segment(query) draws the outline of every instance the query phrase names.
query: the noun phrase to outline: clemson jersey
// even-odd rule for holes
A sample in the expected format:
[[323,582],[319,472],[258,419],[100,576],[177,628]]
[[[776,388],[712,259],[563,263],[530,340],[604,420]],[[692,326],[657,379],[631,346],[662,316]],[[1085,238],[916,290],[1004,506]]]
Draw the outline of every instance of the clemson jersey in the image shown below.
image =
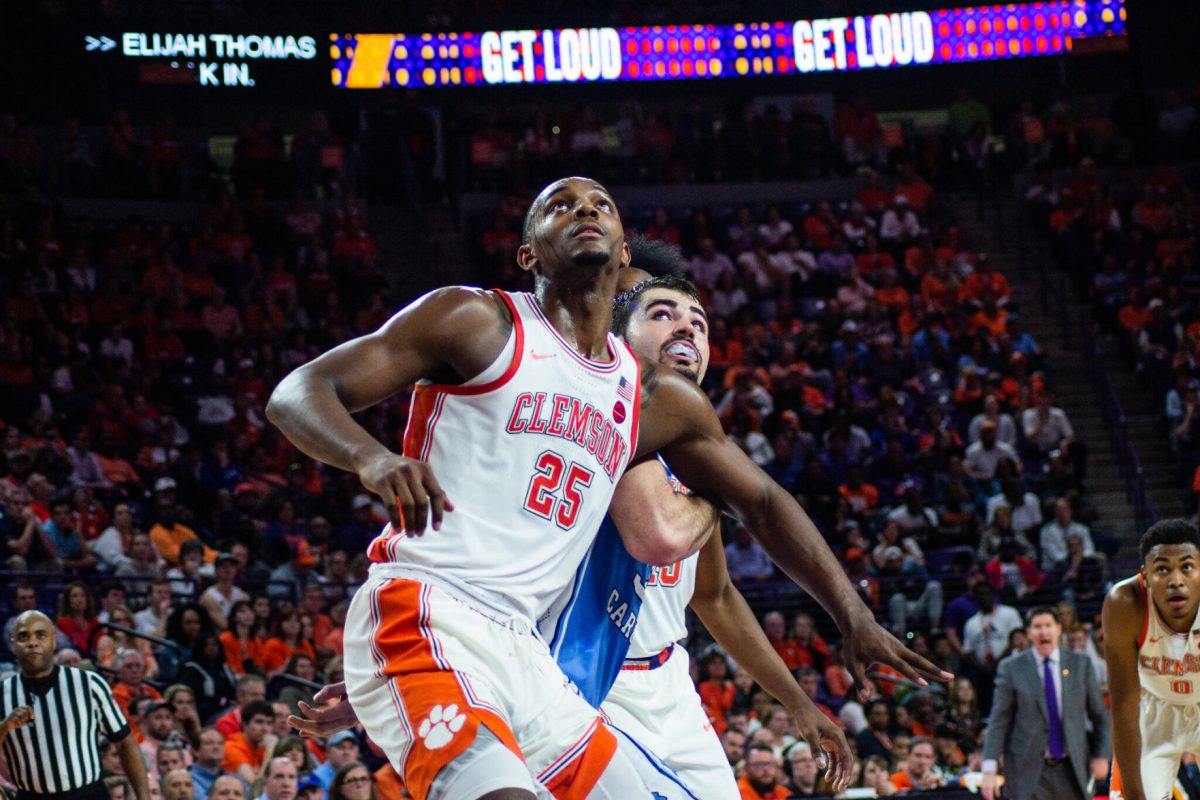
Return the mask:
[[533,295],[497,293],[510,309],[514,327],[500,356],[477,377],[457,387],[420,382],[414,392],[404,440],[404,456],[428,462],[455,509],[445,515],[441,529],[412,538],[388,525],[367,549],[372,562],[394,564],[396,574],[447,588],[503,614],[522,616],[532,625],[571,583],[603,520],[617,483],[635,452],[640,406],[639,365],[630,348],[609,334],[607,361],[592,361],[577,353],[550,324]]
[[[699,553],[697,552],[673,564],[661,567],[654,567],[646,586],[646,591],[637,625],[634,630],[627,658],[647,658],[658,654],[671,644],[685,638],[687,633],[685,612],[694,592]],[[677,493],[691,494],[689,490],[678,480],[663,461],[670,482]]]
[[1192,623],[1187,633],[1174,632],[1162,619],[1140,573],[1137,581],[1145,603],[1145,612],[1141,635],[1139,639],[1138,662],[1139,680],[1143,691],[1166,703],[1181,705],[1193,705],[1200,701],[1200,613]]

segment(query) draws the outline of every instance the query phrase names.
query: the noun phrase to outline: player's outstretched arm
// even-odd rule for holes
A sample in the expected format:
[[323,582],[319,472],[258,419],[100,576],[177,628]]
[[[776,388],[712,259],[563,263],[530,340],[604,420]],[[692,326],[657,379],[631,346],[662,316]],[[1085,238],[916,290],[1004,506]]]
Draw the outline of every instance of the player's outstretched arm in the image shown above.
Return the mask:
[[1111,699],[1111,728],[1112,748],[1119,773],[1124,800],[1145,800],[1141,772],[1142,745],[1139,721],[1141,689],[1138,671],[1138,640],[1141,634],[1144,611],[1143,601],[1134,578],[1119,583],[1111,589],[1104,601],[1102,612],[1102,623],[1105,636],[1105,657],[1108,668]]
[[444,510],[451,508],[428,465],[392,453],[357,423],[350,415],[380,402],[422,378],[459,382],[475,376],[492,363],[502,350],[513,325],[504,301],[480,290],[453,288],[438,290],[419,299],[395,315],[378,331],[342,344],[290,373],[275,389],[266,408],[268,418],[303,452],[318,460],[357,474],[365,487],[383,498],[395,528],[417,533],[423,532],[432,505],[434,529],[439,528]]
[[648,458],[626,470],[618,482],[609,512],[629,553],[638,560],[656,566],[669,565],[701,548],[719,519],[719,513],[713,504],[699,497],[675,491],[668,481],[666,471],[657,458]]
[[853,588],[818,530],[797,502],[727,438],[707,398],[696,385],[665,368],[644,366],[642,413],[638,446],[640,455],[660,451],[671,469],[690,489],[729,510],[745,524],[775,563],[820,603],[836,622],[843,635],[846,664],[861,687],[865,684],[866,671],[872,663],[886,663],[911,680],[924,683],[927,678],[944,681],[953,678],[907,648],[875,622],[873,614]]
[[[719,530],[714,530],[700,551],[694,592],[690,605],[719,645],[766,691],[778,700],[795,719],[800,736],[809,744],[821,767],[828,767],[827,775],[836,793],[844,790],[850,781],[853,757],[844,734],[806,695],[768,640],[752,610],[729,576]],[[824,765],[822,752],[829,755],[829,763]]]

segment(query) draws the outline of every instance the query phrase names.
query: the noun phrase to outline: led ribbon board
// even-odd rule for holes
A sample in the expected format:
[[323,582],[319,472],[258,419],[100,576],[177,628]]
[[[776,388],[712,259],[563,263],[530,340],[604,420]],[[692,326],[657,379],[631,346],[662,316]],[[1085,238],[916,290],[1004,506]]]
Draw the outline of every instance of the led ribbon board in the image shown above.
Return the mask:
[[331,82],[338,88],[409,88],[723,78],[818,73],[1054,55],[1071,51],[1075,40],[1125,34],[1125,0],[1062,0],[1058,1],[765,23],[533,30],[496,30],[473,33],[410,34],[330,34]]

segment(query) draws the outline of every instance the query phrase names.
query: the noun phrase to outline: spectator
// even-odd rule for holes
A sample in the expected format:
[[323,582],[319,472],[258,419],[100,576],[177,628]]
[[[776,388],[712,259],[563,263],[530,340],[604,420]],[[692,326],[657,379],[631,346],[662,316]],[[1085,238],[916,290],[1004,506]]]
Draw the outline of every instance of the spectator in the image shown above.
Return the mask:
[[769,745],[754,744],[749,747],[745,760],[745,774],[738,782],[738,787],[741,794],[741,800],[786,800],[792,795],[779,781],[780,761]]
[[96,616],[94,600],[87,584],[81,581],[73,581],[65,586],[59,600],[56,625],[66,636],[71,646],[82,652],[90,650],[92,633],[98,628],[99,622]]
[[1084,475],[1083,444],[1074,442],[1074,431],[1066,414],[1061,408],[1053,405],[1053,398],[1047,393],[1042,392],[1036,398],[1036,406],[1022,411],[1022,425],[1026,441],[1043,457],[1055,450],[1061,451],[1071,459],[1075,469],[1076,476],[1082,479]]
[[1067,540],[1073,536],[1078,537],[1082,546],[1082,557],[1089,558],[1095,554],[1095,548],[1088,527],[1073,520],[1073,511],[1069,500],[1064,497],[1054,501],[1054,519],[1043,526],[1040,533],[1041,566],[1044,570],[1049,571],[1057,567],[1067,560]]
[[226,654],[226,663],[237,676],[245,675],[248,670],[259,666],[263,663],[266,640],[262,625],[258,620],[249,600],[239,600],[233,603],[229,613],[229,626],[227,630],[222,630],[219,635]]
[[245,785],[239,777],[228,774],[223,774],[214,781],[207,796],[207,800],[246,800],[245,793]]
[[967,438],[969,443],[974,443],[980,440],[980,427],[985,420],[990,420],[996,424],[997,432],[996,440],[1015,449],[1017,445],[1017,429],[1012,416],[1005,412],[1001,412],[999,402],[995,395],[990,394],[984,398],[983,411],[972,418],[968,428]]
[[[271,730],[274,724],[274,714],[270,705],[263,701],[253,701],[240,708],[241,730],[225,738],[225,759],[221,769],[235,774],[247,784],[253,784],[265,772],[267,751],[273,751],[278,739]],[[294,777],[294,766],[290,759],[278,759],[286,762]]]
[[134,649],[118,653],[115,665],[118,679],[113,688],[113,695],[122,710],[130,720],[135,736],[142,738],[135,717],[129,710],[134,701],[144,698],[157,702],[162,702],[162,695],[153,687],[144,683],[145,663],[140,653]]
[[197,709],[195,693],[185,685],[175,684],[168,687],[164,693],[164,701],[172,710],[175,730],[189,746],[198,745],[201,726]]
[[1020,554],[1020,546],[1014,536],[1005,536],[1000,539],[998,552],[995,558],[987,562],[985,568],[992,586],[1002,597],[1020,600],[1039,589],[1045,581],[1045,575],[1038,567],[1032,558]]
[[217,779],[228,774],[222,767],[225,760],[225,737],[213,727],[205,727],[200,731],[198,747],[196,749],[194,762],[189,768],[198,797],[208,797]]
[[977,550],[977,557],[979,561],[987,562],[998,555],[1001,542],[1006,538],[1014,539],[1021,554],[1029,558],[1033,558],[1036,552],[1033,546],[1024,534],[1015,531],[1012,524],[1012,509],[1006,505],[998,505],[994,511],[992,523],[981,536]]
[[132,507],[127,503],[121,502],[114,507],[110,525],[90,545],[91,550],[98,560],[97,569],[106,572],[112,572],[131,560],[127,554],[130,549],[134,532]]
[[364,765],[357,761],[342,764],[333,776],[329,786],[329,800],[376,800],[376,781]]
[[752,538],[747,528],[739,524],[735,530],[735,541],[725,547],[725,555],[730,576],[735,582],[760,582],[770,579],[774,573],[774,564],[757,543]]
[[260,797],[264,800],[293,800],[297,797],[299,785],[298,780],[298,771],[292,759],[286,756],[273,757],[269,761],[264,774],[263,792]]
[[946,781],[940,770],[935,763],[935,753],[933,744],[928,738],[916,737],[910,742],[908,755],[901,770],[892,774],[891,781],[898,792],[935,789],[945,785]]
[[[179,510],[172,502],[159,505],[158,521],[150,530],[149,535],[157,552],[172,566],[179,566],[181,548],[184,542],[190,540],[200,541],[195,531],[179,522]],[[156,484],[156,492],[160,493],[175,489],[175,481],[170,478],[161,478]],[[201,543],[202,547],[203,561],[209,564],[215,562],[218,552]]]
[[998,441],[998,426],[994,421],[985,419],[979,426],[979,441],[973,443],[967,449],[963,464],[966,473],[975,479],[990,480],[995,476],[997,466],[1004,460],[1010,461],[1019,468],[1021,463],[1015,450],[1010,446]]
[[890,796],[896,793],[896,789],[890,778],[889,769],[890,760],[879,756],[871,756],[864,759],[861,766],[862,774],[860,786],[864,788],[872,789],[876,796],[883,797]]
[[810,746],[806,742],[797,741],[785,749],[784,756],[790,768],[792,787],[792,797],[803,797],[824,796],[829,793],[822,784],[817,763]]
[[215,582],[200,596],[200,604],[207,611],[216,629],[223,631],[229,627],[229,615],[236,602],[249,602],[249,594],[233,584],[238,572],[238,559],[230,553],[221,553],[215,561]]
[[[150,582],[147,593],[146,607],[134,615],[135,622],[139,633],[161,637],[166,635],[168,621],[172,614],[172,599],[170,589],[170,582],[160,577]],[[145,544],[149,544],[148,537]]]
[[891,726],[891,716],[890,707],[887,701],[881,699],[877,699],[870,702],[867,707],[866,715],[868,727],[858,733],[855,739],[857,753],[859,758],[864,760],[873,756],[878,756],[890,762],[892,754],[892,746],[889,730]]
[[973,589],[973,597],[980,610],[967,620],[964,626],[963,643],[965,656],[976,665],[994,670],[994,665],[1007,647],[1009,635],[1012,631],[1023,629],[1023,622],[1018,611],[1010,606],[996,603],[993,587],[990,582],[979,582]]
[[[149,642],[145,639],[133,636],[115,628],[108,628],[106,633],[102,634],[95,643],[96,662],[102,667],[110,669],[114,668],[118,652],[127,649],[134,649],[140,651],[146,666],[146,680],[157,680],[159,673],[158,665]],[[110,612],[109,622],[136,631],[136,624],[133,613],[127,606],[118,606]]]
[[[986,521],[990,525],[994,520],[997,510],[1002,507],[1009,509],[1011,528],[1024,539],[1028,540],[1034,530],[1040,526],[1043,520],[1041,505],[1035,494],[1025,491],[1023,483],[1017,477],[1002,482],[1002,493],[988,499]],[[1030,551],[1026,555],[1033,555]]]
[[718,733],[724,729],[726,713],[732,708],[735,691],[733,683],[728,678],[728,664],[723,654],[717,650],[713,650],[703,659],[704,677],[699,685],[698,690],[703,706]]
[[931,579],[922,564],[912,559],[905,559],[900,547],[890,546],[884,552],[885,563],[880,573],[886,584],[895,590],[888,600],[889,611],[893,630],[901,635],[910,629],[910,620],[921,619],[921,625],[937,625],[941,618],[943,607],[942,585],[939,581]]
[[209,630],[198,634],[192,647],[190,657],[180,673],[179,680],[190,688],[194,694],[198,713],[207,720],[225,707],[234,693],[235,674],[225,661],[225,650],[215,631]]
[[[157,765],[151,777],[161,780],[166,771],[178,767],[186,766],[183,748],[184,744],[174,727],[173,710],[164,702],[155,700],[144,706],[139,722],[142,739],[140,746],[148,762]],[[161,748],[165,747],[169,742],[178,757],[171,760],[160,769],[158,755]]]
[[252,702],[264,701],[266,697],[266,681],[261,675],[253,674],[246,674],[238,679],[235,685],[235,701],[232,708],[217,718],[214,723],[214,727],[224,736],[227,741],[242,728],[242,709]]
[[335,775],[343,766],[359,763],[362,756],[360,746],[357,738],[353,731],[345,730],[334,734],[327,739],[325,743],[326,761],[315,769],[313,776],[331,791]]
[[97,559],[91,552],[81,533],[77,528],[71,502],[68,496],[60,495],[50,502],[51,519],[43,524],[43,528],[49,540],[51,557],[57,567],[57,571],[76,572],[89,572],[97,563]]
[[280,673],[289,660],[298,653],[305,655],[315,662],[316,656],[312,643],[302,636],[302,623],[299,611],[290,605],[286,605],[277,611],[272,622],[271,636],[266,642],[263,649],[263,668],[270,674]]
[[161,781],[162,789],[162,800],[194,800],[194,785],[191,773],[185,768],[177,768],[163,774]]

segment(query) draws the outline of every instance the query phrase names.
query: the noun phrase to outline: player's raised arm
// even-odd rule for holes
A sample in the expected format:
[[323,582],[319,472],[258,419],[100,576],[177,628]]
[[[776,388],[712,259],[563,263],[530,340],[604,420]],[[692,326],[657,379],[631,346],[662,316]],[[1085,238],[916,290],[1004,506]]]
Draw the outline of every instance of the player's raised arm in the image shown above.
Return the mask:
[[873,614],[853,588],[819,531],[796,501],[732,443],[728,441],[707,397],[692,383],[666,368],[643,366],[642,415],[638,446],[640,454],[660,451],[674,474],[689,488],[725,508],[742,520],[775,563],[820,603],[836,622],[845,639],[844,649],[847,665],[861,687],[868,667],[873,663],[887,663],[912,680],[949,680],[953,677],[908,649],[875,622]]
[[1138,672],[1138,649],[1145,610],[1135,577],[1118,583],[1109,592],[1103,604],[1102,623],[1105,634],[1105,659],[1107,663],[1111,701],[1112,750],[1119,773],[1123,800],[1145,800],[1141,773],[1142,747],[1139,710],[1142,690]]
[[[784,662],[771,645],[756,617],[743,596],[730,580],[719,530],[714,530],[701,550],[697,566],[695,588],[690,605],[715,640],[761,687],[782,704],[794,718],[801,737],[809,744],[821,767],[825,769],[835,791],[843,791],[850,780],[853,759],[844,733],[821,712],[798,684]],[[822,764],[823,752],[829,756],[829,764]]]
[[268,418],[303,452],[318,460],[358,474],[365,487],[384,498],[395,528],[422,533],[432,506],[434,528],[439,527],[444,510],[450,507],[429,466],[393,453],[358,424],[350,414],[379,403],[423,377],[446,383],[461,383],[485,370],[501,353],[513,324],[504,301],[484,291],[451,287],[430,293],[403,309],[377,331],[342,344],[290,373],[273,391],[266,410]]

